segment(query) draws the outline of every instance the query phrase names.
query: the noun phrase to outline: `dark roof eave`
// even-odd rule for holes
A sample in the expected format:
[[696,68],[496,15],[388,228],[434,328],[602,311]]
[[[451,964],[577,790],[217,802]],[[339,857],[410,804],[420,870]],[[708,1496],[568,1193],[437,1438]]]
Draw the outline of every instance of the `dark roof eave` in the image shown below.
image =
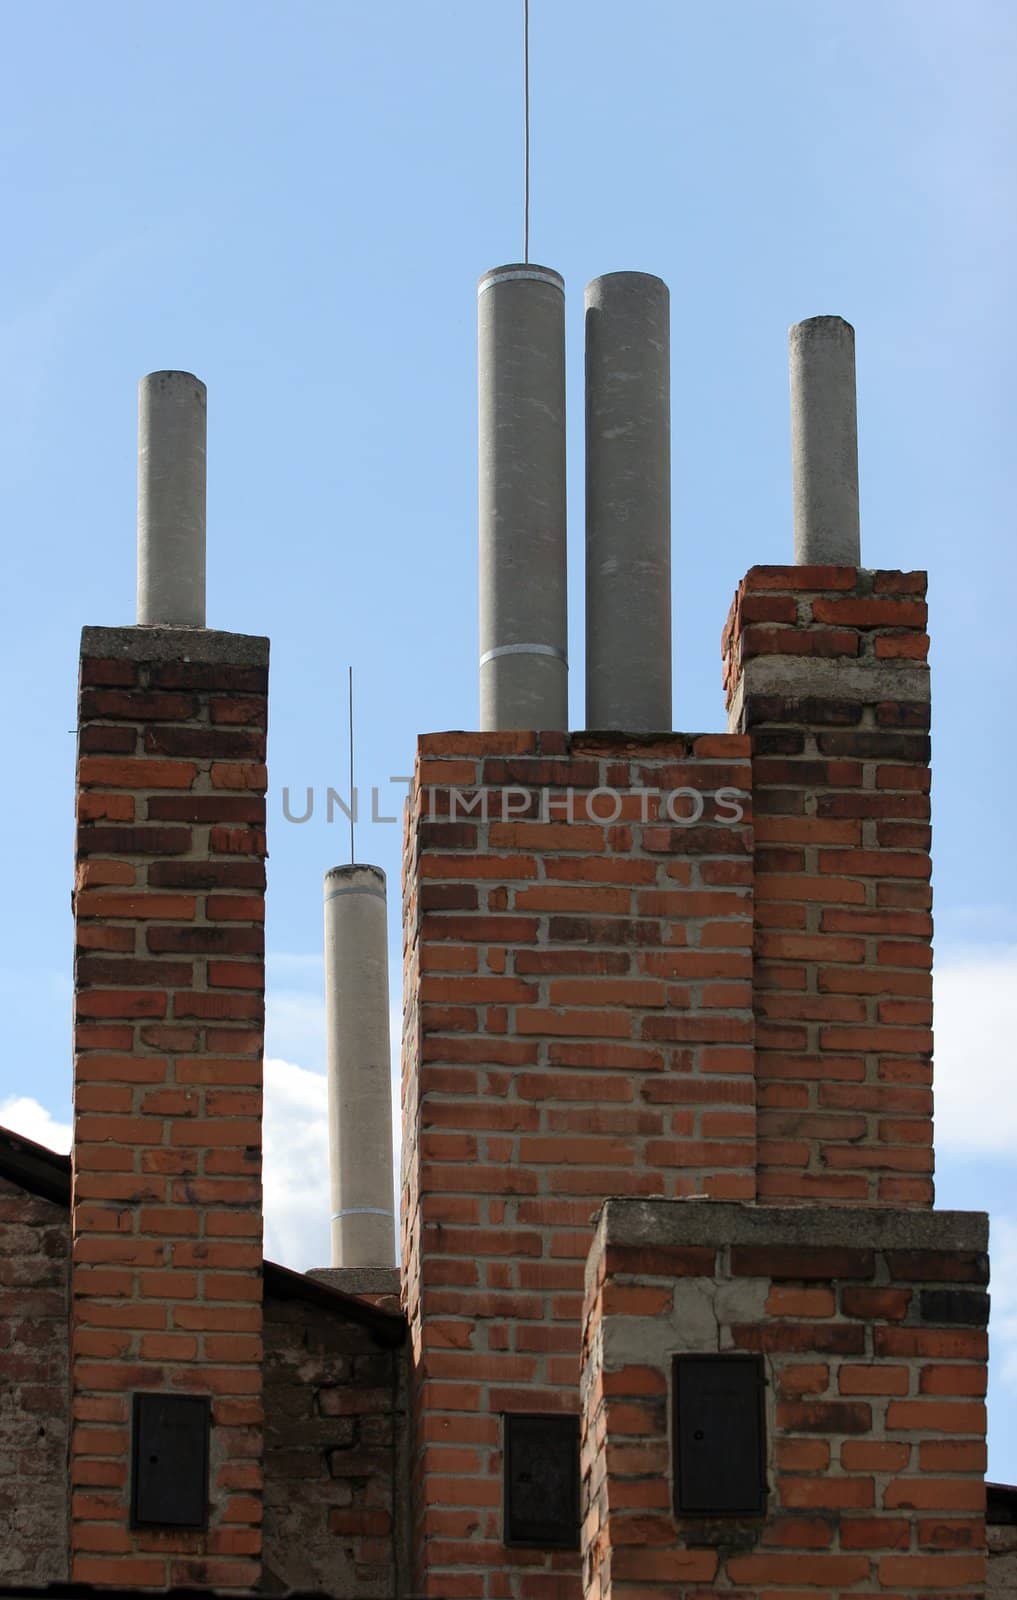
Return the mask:
[[71,1165],[69,1156],[52,1150],[8,1129],[0,1127],[0,1175],[15,1183],[35,1195],[59,1205],[70,1206]]
[[1003,1484],[989,1481],[985,1483],[987,1505],[986,1510],[986,1520],[989,1525],[1017,1525],[1017,1485]]
[[277,1299],[294,1299],[317,1305],[343,1316],[348,1320],[366,1327],[381,1344],[393,1348],[404,1344],[407,1334],[407,1322],[402,1312],[387,1310],[359,1297],[350,1295],[320,1280],[279,1265],[266,1259],[264,1263],[264,1279],[265,1293]]

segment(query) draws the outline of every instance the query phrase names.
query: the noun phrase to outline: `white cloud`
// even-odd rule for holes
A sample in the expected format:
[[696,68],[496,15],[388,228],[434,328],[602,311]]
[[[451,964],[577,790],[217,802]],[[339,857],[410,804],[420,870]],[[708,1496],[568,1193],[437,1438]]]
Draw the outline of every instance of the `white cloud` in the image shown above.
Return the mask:
[[300,1061],[312,1070],[322,1072],[325,1068],[325,1011],[323,997],[291,989],[271,989],[267,995],[266,1014],[266,1056]]
[[[265,1062],[264,1165],[265,1206],[265,1250],[267,1257],[297,1270],[330,1264],[327,1082],[324,1071],[325,1043],[324,1003],[319,997],[291,989],[269,994],[266,1025],[271,1052]],[[398,1178],[400,1163],[399,1076],[401,1013],[398,1005],[390,1010],[394,1160],[394,1206],[398,1206]],[[320,979],[320,960],[307,969]],[[291,971],[305,958],[292,958]],[[311,1070],[297,1061],[313,1063]]]
[[265,1223],[265,1255],[298,1271],[330,1262],[327,1109],[327,1086],[325,1076],[284,1059],[267,1058],[265,1064],[264,1171]]
[[30,1096],[12,1096],[0,1102],[0,1125],[50,1149],[64,1153],[70,1152],[72,1133],[71,1126],[56,1119],[49,1110]]
[[266,957],[266,1056],[299,1062],[314,1071],[325,1071],[325,1027],[323,958],[321,954],[274,952]]
[[936,1144],[941,1150],[994,1153],[1017,1152],[1017,1087],[1015,1083],[1015,1040],[1017,1036],[1017,946],[985,945],[956,948],[937,962],[934,976],[935,1084]]
[[996,1215],[991,1222],[990,1245],[992,1299],[991,1328],[993,1364],[1007,1389],[1017,1395],[1017,1217]]

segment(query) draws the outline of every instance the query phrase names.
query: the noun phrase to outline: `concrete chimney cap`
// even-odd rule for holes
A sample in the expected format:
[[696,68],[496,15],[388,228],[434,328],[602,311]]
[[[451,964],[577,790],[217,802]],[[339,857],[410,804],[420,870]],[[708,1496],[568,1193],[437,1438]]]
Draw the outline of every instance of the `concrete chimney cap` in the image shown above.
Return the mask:
[[384,870],[376,865],[364,863],[346,863],[326,870],[325,877],[346,876],[365,872],[375,875],[384,881],[386,877]]
[[598,275],[587,284],[587,292],[599,283],[606,283],[614,287],[623,287],[625,280],[630,280],[633,284],[643,286],[658,285],[668,297],[669,289],[665,280],[656,274],[635,270],[618,270]]
[[825,314],[803,319],[789,327],[789,339],[825,334],[829,335],[842,336],[845,332],[853,336],[855,332],[854,326],[841,316],[834,314]]
[[534,281],[546,284],[557,289],[564,295],[565,285],[563,277],[553,269],[533,263],[509,263],[489,270],[482,275],[478,282],[478,298],[488,289],[500,283],[512,281]]
[[178,369],[157,369],[145,375],[139,382],[146,383],[158,382],[166,387],[184,382],[193,383],[201,396],[207,395],[207,387],[204,381],[189,371]]
[[339,895],[352,894],[372,894],[382,899],[386,899],[386,874],[380,867],[368,864],[350,863],[327,870],[324,875],[324,897],[326,901]]

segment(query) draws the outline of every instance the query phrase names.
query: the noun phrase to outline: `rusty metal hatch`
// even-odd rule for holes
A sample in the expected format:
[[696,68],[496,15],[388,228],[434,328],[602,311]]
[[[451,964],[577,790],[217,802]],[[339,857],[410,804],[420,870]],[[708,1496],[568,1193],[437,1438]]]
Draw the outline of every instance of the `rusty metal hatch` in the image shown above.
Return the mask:
[[579,1418],[573,1415],[539,1415],[505,1414],[504,1419],[504,1543],[574,1549],[579,1547]]
[[673,1433],[674,1501],[676,1515],[763,1515],[766,1503],[765,1372],[760,1355],[677,1355],[673,1361]]
[[207,1396],[188,1396],[153,1393],[136,1393],[133,1398],[133,1437],[131,1487],[131,1525],[204,1529],[208,1522],[208,1491],[210,1402]]

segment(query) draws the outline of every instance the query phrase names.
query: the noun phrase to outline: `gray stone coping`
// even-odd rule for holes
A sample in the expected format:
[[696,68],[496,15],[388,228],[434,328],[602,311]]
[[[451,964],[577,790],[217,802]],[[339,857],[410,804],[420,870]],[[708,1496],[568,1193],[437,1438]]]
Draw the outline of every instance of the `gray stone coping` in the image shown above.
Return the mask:
[[268,665],[270,643],[268,638],[192,627],[171,627],[139,625],[120,627],[85,626],[81,633],[81,654],[88,657],[146,662],[189,662],[214,665],[264,667]]
[[398,1295],[400,1291],[400,1269],[395,1267],[341,1268],[324,1267],[308,1270],[306,1275],[350,1295],[357,1296],[371,1294]]
[[826,1206],[776,1207],[701,1199],[670,1200],[608,1198],[600,1209],[587,1266],[587,1281],[607,1245],[675,1248],[694,1246],[720,1248],[732,1245],[982,1252],[988,1247],[988,1217],[986,1213],[833,1205]]

